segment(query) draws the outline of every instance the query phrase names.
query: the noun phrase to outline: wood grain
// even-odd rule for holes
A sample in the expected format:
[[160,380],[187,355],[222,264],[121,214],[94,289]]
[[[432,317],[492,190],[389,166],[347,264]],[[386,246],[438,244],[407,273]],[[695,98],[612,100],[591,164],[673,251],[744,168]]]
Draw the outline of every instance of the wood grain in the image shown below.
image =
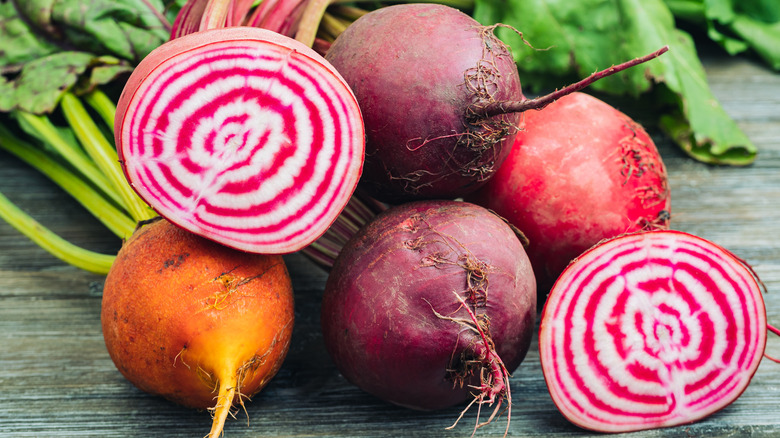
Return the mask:
[[[203,437],[210,428],[209,414],[181,408],[137,390],[116,371],[103,346],[99,317],[102,277],[70,268],[36,247],[4,223],[0,223],[0,435],[18,437],[133,437],[138,436]],[[709,166],[690,160],[656,130],[649,129],[659,145],[669,172],[673,203],[673,227],[716,241],[750,262],[769,288],[766,299],[770,321],[780,325],[780,222],[777,216],[780,199],[780,77],[752,60],[712,55],[704,59],[712,89],[725,108],[760,148],[757,163],[745,168]],[[445,430],[458,415],[460,407],[432,413],[413,412],[385,404],[349,385],[336,371],[326,353],[319,331],[319,304],[326,275],[300,255],[287,256],[296,291],[297,321],[292,350],[277,378],[248,405],[247,414],[241,413],[225,427],[227,437],[283,436],[288,437],[340,436],[345,437],[419,436],[424,437],[469,436],[475,416],[469,414],[455,430]],[[115,252],[121,244],[56,187],[8,155],[0,154],[0,190],[53,230],[83,246],[108,253]],[[694,425],[631,434],[635,437],[749,436],[780,436],[780,365],[765,360],[742,397],[724,410]],[[555,408],[547,393],[534,345],[528,357],[512,378],[513,405],[509,436],[591,436],[569,424]],[[501,436],[507,424],[503,419],[479,431],[476,436]],[[647,115],[630,105],[623,109],[642,123]],[[780,339],[770,337],[768,351],[780,357]]]

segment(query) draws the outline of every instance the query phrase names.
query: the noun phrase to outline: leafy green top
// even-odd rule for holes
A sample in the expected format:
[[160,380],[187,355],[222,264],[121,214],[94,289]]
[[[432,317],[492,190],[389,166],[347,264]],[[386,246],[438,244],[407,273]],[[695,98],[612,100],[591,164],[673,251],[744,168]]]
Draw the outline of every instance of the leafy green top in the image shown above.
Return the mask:
[[591,86],[596,90],[614,94],[636,96],[651,90],[660,103],[671,104],[671,109],[660,118],[661,125],[689,155],[700,161],[719,164],[746,165],[755,160],[756,148],[717,101],[709,88],[704,70],[690,36],[676,27],[673,15],[663,0],[581,0],[574,2],[567,0],[476,0],[473,17],[484,24],[500,22],[513,27],[519,31],[503,28],[499,29],[499,37],[510,45],[524,79],[524,87],[532,91],[561,85],[561,78],[569,79],[573,76],[582,76],[668,45],[670,51],[652,62],[601,80]]
[[38,114],[50,112],[55,108],[63,94],[70,90],[82,92],[111,81],[120,74],[131,71],[133,66],[151,51],[169,38],[170,30],[169,20],[159,12],[167,9],[162,0],[0,0],[0,113],[20,109]]

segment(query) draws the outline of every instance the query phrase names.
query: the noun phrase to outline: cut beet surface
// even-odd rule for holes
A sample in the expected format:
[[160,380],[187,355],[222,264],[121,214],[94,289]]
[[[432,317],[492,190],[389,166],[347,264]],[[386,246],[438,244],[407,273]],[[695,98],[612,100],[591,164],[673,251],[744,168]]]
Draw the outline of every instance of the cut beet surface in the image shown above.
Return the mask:
[[118,104],[115,137],[126,176],[139,195],[161,215],[181,227],[231,247],[258,253],[286,253],[296,251],[316,240],[337,217],[353,193],[363,168],[364,136],[362,117],[353,93],[334,68],[317,53],[294,40],[263,29],[242,27],[217,29],[192,34],[167,42],[144,59],[130,77]]
[[766,344],[767,324],[761,289],[751,269],[725,249],[704,239],[682,232],[660,230],[618,237],[592,248],[567,267],[551,291],[542,314],[539,338],[542,369],[553,400],[565,417],[582,428],[606,432],[625,432],[686,424],[703,418],[727,406],[739,397],[748,385],[762,358]]

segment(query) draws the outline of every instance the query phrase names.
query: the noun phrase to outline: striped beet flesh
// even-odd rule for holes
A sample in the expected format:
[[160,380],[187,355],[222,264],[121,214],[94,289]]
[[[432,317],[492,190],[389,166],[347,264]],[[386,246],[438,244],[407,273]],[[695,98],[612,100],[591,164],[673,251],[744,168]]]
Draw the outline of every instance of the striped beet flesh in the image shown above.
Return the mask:
[[308,47],[292,39],[264,29],[245,27],[235,27],[202,31],[177,38],[159,47],[138,65],[128,81],[118,103],[115,128],[117,148],[128,182],[148,204],[174,224],[227,246],[251,252],[281,254],[297,251],[317,239],[334,222],[354,191],[362,170],[365,143],[362,117],[352,91],[329,63]]
[[553,287],[542,313],[539,336],[540,357],[545,379],[554,403],[566,418],[581,428],[604,432],[627,432],[686,424],[703,418],[732,403],[747,387],[764,353],[767,329],[766,313],[760,287],[750,268],[725,249],[709,241],[680,231],[660,230],[622,236],[595,246],[569,265]]

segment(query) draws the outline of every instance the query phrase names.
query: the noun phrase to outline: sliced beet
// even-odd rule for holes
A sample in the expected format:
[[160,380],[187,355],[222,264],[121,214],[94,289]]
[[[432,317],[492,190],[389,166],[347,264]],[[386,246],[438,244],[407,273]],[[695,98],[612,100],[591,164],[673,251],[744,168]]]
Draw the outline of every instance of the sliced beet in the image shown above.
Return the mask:
[[680,231],[660,230],[616,237],[591,249],[566,268],[549,295],[541,317],[539,344],[542,369],[553,400],[564,416],[579,427],[604,432],[626,432],[685,424],[701,419],[727,406],[739,397],[748,385],[763,356],[767,337],[766,313],[760,287],[750,268],[728,251],[709,241]]

